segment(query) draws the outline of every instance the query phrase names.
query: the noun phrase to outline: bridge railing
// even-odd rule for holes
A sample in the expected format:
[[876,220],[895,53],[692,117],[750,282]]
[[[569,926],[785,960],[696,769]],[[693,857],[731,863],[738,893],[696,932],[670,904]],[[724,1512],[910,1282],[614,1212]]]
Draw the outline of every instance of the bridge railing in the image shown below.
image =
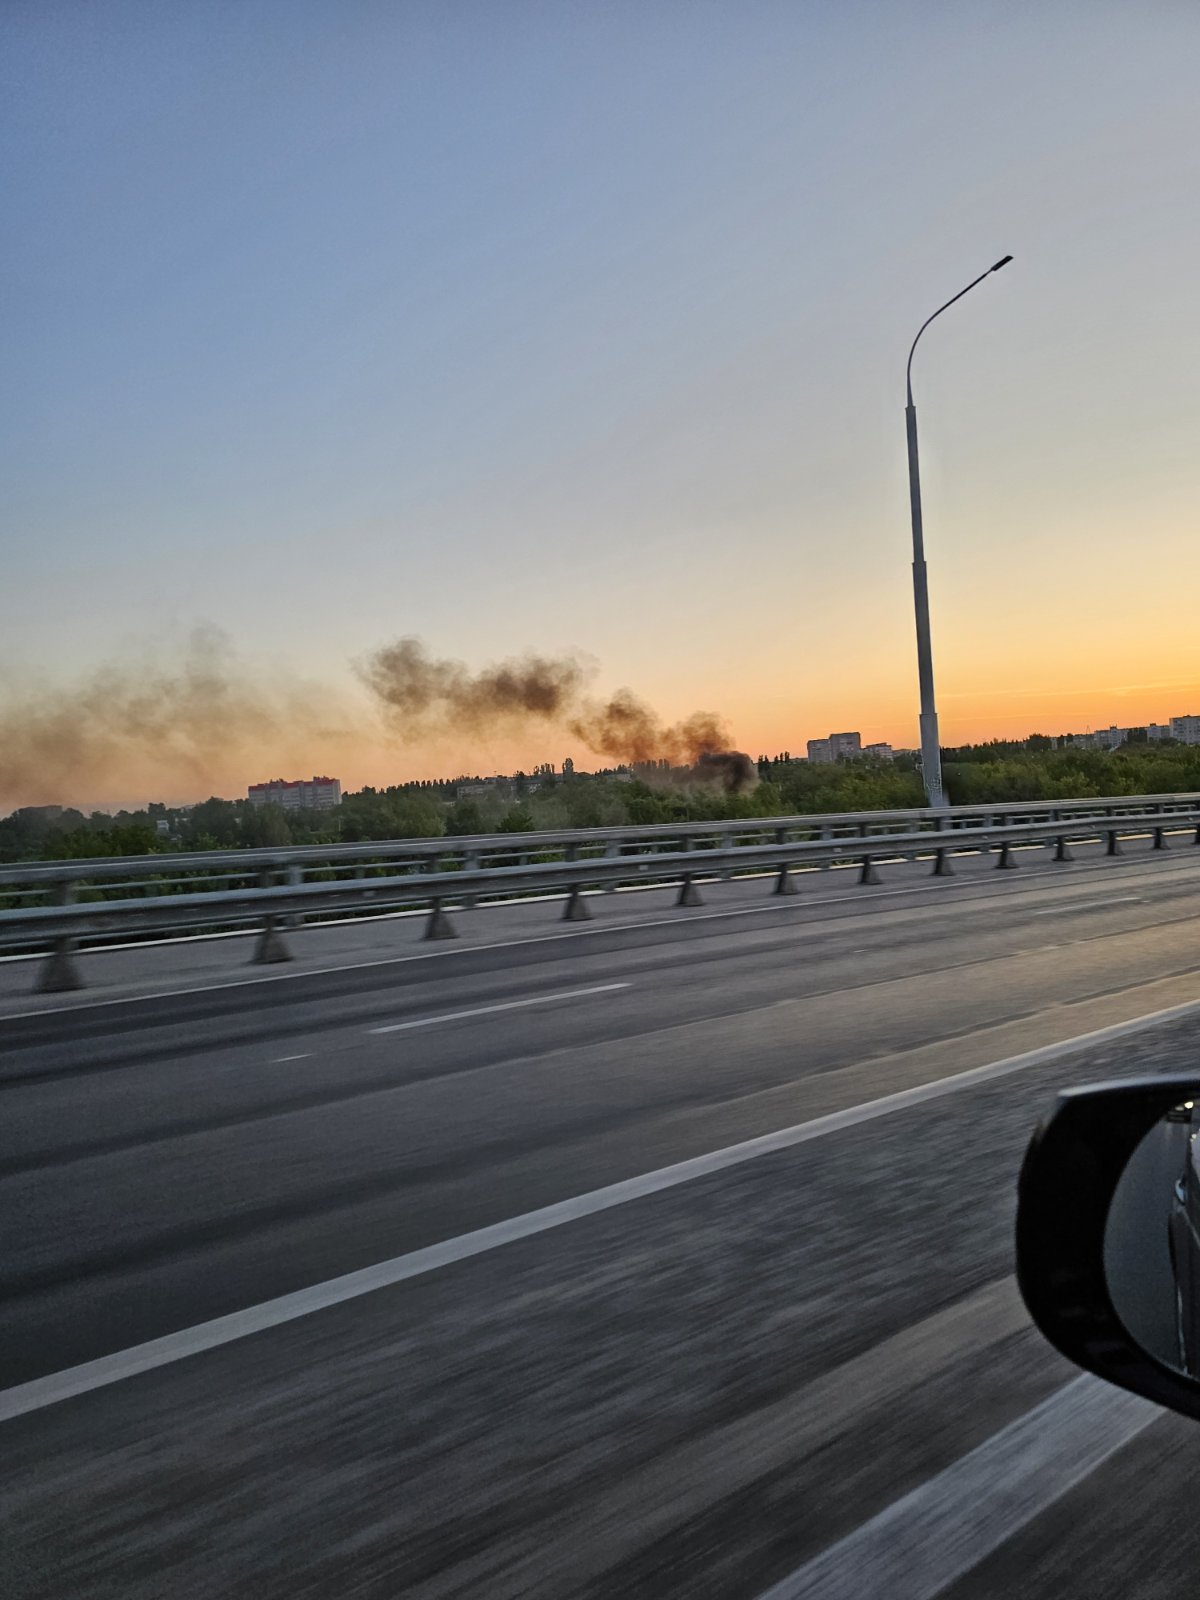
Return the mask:
[[797,869],[856,863],[861,884],[878,883],[880,862],[929,858],[937,875],[952,876],[956,854],[992,852],[1000,869],[1017,865],[1014,849],[1022,845],[1053,846],[1058,862],[1068,862],[1073,844],[1103,839],[1109,855],[1120,855],[1122,839],[1151,836],[1154,849],[1167,849],[1170,834],[1187,833],[1200,845],[1200,795],[1175,795],[919,811],[757,819],[635,828],[429,840],[36,864],[2,869],[0,894],[24,896],[0,909],[0,949],[49,948],[36,985],[43,992],[83,987],[80,949],[157,932],[189,933],[217,928],[258,928],[254,957],[259,963],[290,959],[285,929],[347,911],[365,915],[427,909],[426,938],[454,937],[450,908],[528,896],[566,897],[561,915],[575,921],[591,917],[583,890],[676,882],[680,906],[698,904],[703,881],[771,873],[773,894],[797,893]]
[[741,848],[760,843],[861,838],[892,833],[931,832],[1061,820],[1102,819],[1135,810],[1143,814],[1183,815],[1200,805],[1200,792],[1077,800],[1013,802],[933,809],[801,814],[791,816],[423,838],[191,852],[161,852],[144,855],[0,864],[0,905],[43,900],[66,882],[96,898],[151,879],[156,893],[196,888],[201,884],[252,883],[263,878],[291,883],[361,874],[380,876],[403,872],[454,871],[530,862],[648,854],[682,848],[710,849]]

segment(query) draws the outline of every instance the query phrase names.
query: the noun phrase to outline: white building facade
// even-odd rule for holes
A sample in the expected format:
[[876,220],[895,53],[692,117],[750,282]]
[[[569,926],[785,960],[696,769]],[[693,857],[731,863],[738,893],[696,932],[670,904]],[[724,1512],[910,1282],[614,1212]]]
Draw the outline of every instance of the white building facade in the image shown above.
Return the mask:
[[248,797],[252,805],[276,804],[286,810],[319,809],[331,809],[340,805],[342,796],[340,780],[323,776],[315,776],[310,780],[285,781],[277,779],[248,786]]

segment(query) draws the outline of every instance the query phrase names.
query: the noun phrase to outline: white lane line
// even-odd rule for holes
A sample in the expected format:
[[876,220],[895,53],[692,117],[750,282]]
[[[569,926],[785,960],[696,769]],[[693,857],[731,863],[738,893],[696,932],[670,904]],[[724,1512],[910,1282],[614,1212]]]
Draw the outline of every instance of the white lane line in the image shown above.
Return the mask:
[[1158,1406],[1086,1374],[1074,1380],[941,1473],[922,1484],[765,1592],[759,1600],[863,1600],[864,1596],[887,1596],[889,1600],[933,1600],[1131,1441],[1163,1413]]
[[309,1052],[287,1055],[277,1058],[273,1058],[269,1064],[282,1064],[310,1058],[312,1053]]
[[1091,911],[1117,905],[1133,903],[1143,903],[1144,897],[1135,894],[1098,901],[1073,901],[1065,905],[1033,910],[1029,914],[1037,916],[1064,914],[1080,911]]
[[627,989],[632,985],[628,982],[615,982],[489,1005],[366,1029],[369,1034],[385,1034],[412,1029],[423,1028],[454,1021],[577,998]]
[[1200,1001],[1190,1001],[895,1093],[624,1180],[391,1259],[0,1392],[0,1422],[174,1362],[584,1218],[773,1153],[796,1146],[994,1080],[1151,1026],[1200,1013]]

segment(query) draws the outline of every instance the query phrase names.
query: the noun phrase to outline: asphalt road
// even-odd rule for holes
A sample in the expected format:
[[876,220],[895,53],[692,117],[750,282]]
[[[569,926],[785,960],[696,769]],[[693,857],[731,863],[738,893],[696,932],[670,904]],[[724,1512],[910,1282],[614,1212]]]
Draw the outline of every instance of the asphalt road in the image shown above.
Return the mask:
[[[712,885],[703,911],[676,911],[664,893],[597,898],[594,923],[560,926],[545,906],[475,913],[457,944],[422,948],[415,923],[297,934],[297,962],[256,974],[218,942],[90,957],[96,988],[80,996],[29,998],[27,964],[0,974],[0,1308],[3,1596],[764,1596],[1025,1596],[1188,1595],[1200,1562],[1200,1430],[1078,1375],[1031,1330],[1012,1281],[1014,1179],[1029,1130],[1057,1087],[1143,1070],[1200,1071],[1200,1010],[1029,1059],[1028,1054],[1200,999],[1200,850],[1125,855],[1053,869],[1033,853],[1016,874],[967,863],[952,881],[897,867],[878,890],[826,873],[796,899],[767,901],[761,884]],[[116,1381],[103,1360],[157,1339],[156,1366]],[[202,1325],[258,1307],[243,1338]],[[95,1361],[66,1400],[56,1376]],[[386,1262],[370,1284],[328,1285]]]

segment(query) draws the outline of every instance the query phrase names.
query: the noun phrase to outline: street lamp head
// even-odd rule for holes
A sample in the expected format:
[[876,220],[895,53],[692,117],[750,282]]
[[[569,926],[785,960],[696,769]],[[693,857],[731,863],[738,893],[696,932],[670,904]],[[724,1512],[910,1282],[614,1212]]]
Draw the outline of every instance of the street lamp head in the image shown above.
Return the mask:
[[932,321],[991,274],[998,271],[1014,258],[1007,254],[941,306],[922,324],[910,349],[906,371],[907,404],[912,407],[912,394],[911,375],[913,356],[922,334]]

